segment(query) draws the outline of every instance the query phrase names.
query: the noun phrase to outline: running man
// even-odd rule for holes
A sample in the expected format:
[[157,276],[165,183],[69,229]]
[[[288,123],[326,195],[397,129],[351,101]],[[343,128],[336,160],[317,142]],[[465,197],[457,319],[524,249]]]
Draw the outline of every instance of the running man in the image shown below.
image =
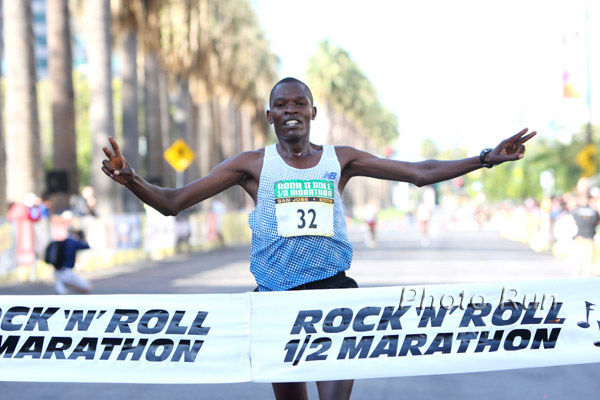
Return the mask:
[[[271,92],[266,118],[274,127],[278,143],[253,151],[244,152],[219,164],[206,176],[175,189],[154,186],[142,179],[127,163],[113,137],[109,139],[112,151],[107,146],[103,148],[107,158],[103,163],[102,170],[115,181],[125,186],[144,202],[165,215],[174,215],[235,185],[241,186],[254,201],[256,208],[248,215],[252,234],[250,269],[258,284],[257,291],[280,291],[289,290],[357,287],[356,282],[344,274],[350,267],[352,256],[352,246],[347,234],[345,210],[340,197],[351,177],[361,176],[412,183],[420,187],[460,176],[484,166],[488,167],[523,158],[525,150],[524,143],[535,136],[536,132],[527,133],[527,128],[505,140],[493,149],[484,149],[478,156],[452,161],[429,160],[418,162],[406,162],[381,158],[349,146],[316,145],[310,142],[310,127],[317,114],[311,91],[306,84],[294,78],[286,78],[276,83]],[[320,400],[349,399],[354,380],[336,381],[316,382]],[[273,383],[276,399],[307,399],[306,382]],[[309,252],[311,257],[298,257]],[[303,201],[288,201],[294,197]]]
[[55,289],[57,294],[62,295],[69,294],[75,292],[82,294],[87,294],[91,293],[92,289],[91,283],[79,275],[75,274],[74,269],[76,261],[77,251],[91,248],[85,239],[83,231],[77,230],[69,226],[68,233],[68,237],[64,240],[63,249],[64,252],[61,264],[55,268]]

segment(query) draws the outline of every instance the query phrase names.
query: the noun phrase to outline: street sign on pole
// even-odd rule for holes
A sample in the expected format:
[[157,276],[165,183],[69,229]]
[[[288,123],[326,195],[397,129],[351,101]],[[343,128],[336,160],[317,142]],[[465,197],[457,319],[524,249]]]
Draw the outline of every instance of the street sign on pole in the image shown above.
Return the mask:
[[176,171],[181,172],[185,171],[189,166],[195,158],[195,152],[186,144],[184,140],[178,139],[165,151],[163,155],[165,159]]
[[578,166],[582,169],[582,177],[589,177],[593,176],[596,172],[597,164],[597,148],[591,143],[587,143],[584,147],[576,156],[576,162]]

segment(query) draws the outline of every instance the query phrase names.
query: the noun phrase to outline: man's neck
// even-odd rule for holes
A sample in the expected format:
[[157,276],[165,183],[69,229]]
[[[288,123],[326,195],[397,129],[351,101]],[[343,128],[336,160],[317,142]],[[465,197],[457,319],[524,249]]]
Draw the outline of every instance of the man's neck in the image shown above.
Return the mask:
[[281,155],[285,157],[294,158],[306,157],[312,154],[312,146],[309,140],[298,142],[289,143],[291,142],[280,141],[278,144],[278,150]]

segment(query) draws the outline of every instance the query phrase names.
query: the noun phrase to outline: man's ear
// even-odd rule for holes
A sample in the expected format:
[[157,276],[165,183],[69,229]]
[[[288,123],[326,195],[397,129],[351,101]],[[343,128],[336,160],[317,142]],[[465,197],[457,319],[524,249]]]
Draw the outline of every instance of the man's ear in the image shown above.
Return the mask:
[[266,118],[269,124],[273,124],[273,121],[272,116],[270,110],[267,110],[266,113]]
[[314,120],[315,120],[317,113],[317,109],[314,105],[312,108],[312,115],[311,119]]

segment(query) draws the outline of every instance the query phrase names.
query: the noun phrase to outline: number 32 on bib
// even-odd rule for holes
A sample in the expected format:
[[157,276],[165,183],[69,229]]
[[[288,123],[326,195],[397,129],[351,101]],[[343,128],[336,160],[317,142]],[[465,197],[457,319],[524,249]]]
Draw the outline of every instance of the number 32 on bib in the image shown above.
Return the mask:
[[322,236],[333,236],[334,187],[331,181],[320,180],[306,181],[296,180],[292,181],[280,181],[275,183],[275,197],[278,232],[280,236],[287,237],[311,235]]

